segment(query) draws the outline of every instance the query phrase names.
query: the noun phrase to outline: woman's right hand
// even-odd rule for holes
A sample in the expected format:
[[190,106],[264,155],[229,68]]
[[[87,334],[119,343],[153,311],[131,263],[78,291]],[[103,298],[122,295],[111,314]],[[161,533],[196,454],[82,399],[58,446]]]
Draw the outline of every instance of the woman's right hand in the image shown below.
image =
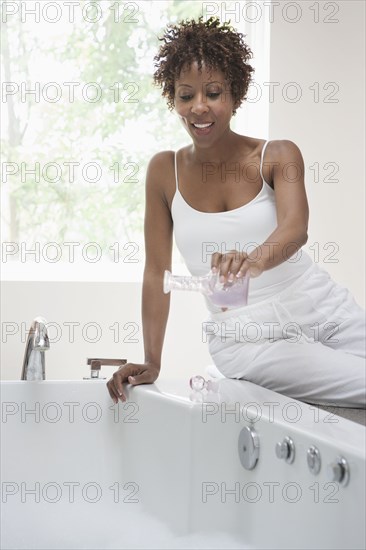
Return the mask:
[[121,399],[121,401],[126,401],[126,397],[123,391],[123,383],[127,382],[132,385],[147,384],[151,384],[158,378],[160,371],[160,366],[153,363],[136,364],[132,363],[128,363],[123,365],[117,370],[106,384],[110,395],[115,404]]

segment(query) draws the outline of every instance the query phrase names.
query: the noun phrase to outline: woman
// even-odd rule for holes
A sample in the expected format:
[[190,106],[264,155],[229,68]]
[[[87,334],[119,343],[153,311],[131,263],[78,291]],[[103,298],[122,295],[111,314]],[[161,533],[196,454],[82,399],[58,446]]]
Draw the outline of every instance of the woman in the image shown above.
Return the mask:
[[163,294],[163,272],[171,267],[173,231],[179,249],[191,274],[204,275],[212,268],[220,273],[221,282],[250,274],[248,305],[240,308],[220,309],[207,302],[211,314],[205,325],[210,352],[216,366],[226,377],[248,380],[291,397],[312,403],[365,407],[365,315],[347,289],[334,282],[326,271],[316,265],[301,247],[307,242],[308,206],[304,183],[304,164],[300,150],[293,142],[286,140],[267,141],[236,134],[230,128],[230,120],[246,96],[253,69],[247,62],[253,54],[243,40],[243,35],[214,17],[205,22],[201,19],[168,26],[156,62],[155,83],[162,86],[169,108],[175,110],[191,140],[191,144],[176,152],[163,150],[152,158],[147,168],[145,228],[146,258],[143,284],[142,311],[145,364],[127,363],[106,383],[113,401],[125,400],[122,383],[127,382],[134,385],[154,382],[159,376],[162,349],[171,296]]

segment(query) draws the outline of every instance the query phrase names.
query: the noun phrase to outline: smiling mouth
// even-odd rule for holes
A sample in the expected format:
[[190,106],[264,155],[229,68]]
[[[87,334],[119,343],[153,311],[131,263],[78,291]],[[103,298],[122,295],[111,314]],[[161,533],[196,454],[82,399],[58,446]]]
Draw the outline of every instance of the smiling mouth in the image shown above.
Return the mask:
[[195,128],[202,129],[210,127],[215,123],[213,122],[209,123],[200,123],[202,124],[192,123],[192,124]]

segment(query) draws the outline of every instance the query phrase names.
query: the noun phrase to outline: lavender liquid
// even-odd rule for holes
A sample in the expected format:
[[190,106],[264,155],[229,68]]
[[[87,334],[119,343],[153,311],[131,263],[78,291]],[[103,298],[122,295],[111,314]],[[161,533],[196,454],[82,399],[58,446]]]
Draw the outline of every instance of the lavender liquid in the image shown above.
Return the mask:
[[218,283],[213,287],[212,292],[208,297],[214,305],[221,307],[239,307],[247,305],[248,294],[249,278],[247,277],[237,279],[237,280],[232,283],[228,282],[224,284]]

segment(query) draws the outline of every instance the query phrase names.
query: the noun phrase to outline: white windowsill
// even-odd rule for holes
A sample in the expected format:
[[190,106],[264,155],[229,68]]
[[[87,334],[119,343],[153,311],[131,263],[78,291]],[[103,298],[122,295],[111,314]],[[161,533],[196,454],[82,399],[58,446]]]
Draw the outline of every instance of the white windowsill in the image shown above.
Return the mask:
[[[142,283],[144,266],[141,262],[135,263],[115,263],[108,261],[109,262],[88,263],[84,262],[66,263],[67,262],[54,264],[46,262],[29,262],[25,263],[17,262],[11,262],[1,265],[1,282],[20,282],[28,281],[35,282],[39,281],[58,282],[111,282]],[[189,274],[183,263],[174,263],[172,267],[172,272],[181,275]]]

